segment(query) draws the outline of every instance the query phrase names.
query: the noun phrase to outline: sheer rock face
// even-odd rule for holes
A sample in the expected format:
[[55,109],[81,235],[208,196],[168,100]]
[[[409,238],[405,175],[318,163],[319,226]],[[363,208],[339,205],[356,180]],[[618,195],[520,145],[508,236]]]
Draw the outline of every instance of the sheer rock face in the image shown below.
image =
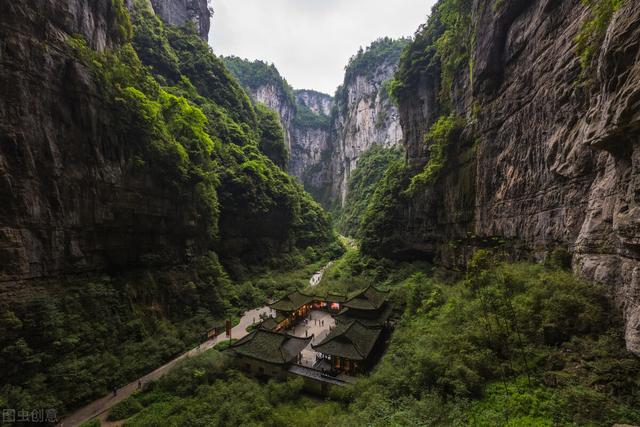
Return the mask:
[[292,150],[293,122],[295,115],[295,105],[292,99],[284,93],[274,84],[268,84],[259,87],[251,91],[250,96],[254,102],[261,103],[278,113],[285,135],[285,143],[290,153]]
[[351,174],[355,169],[361,155],[374,145],[381,145],[387,148],[396,146],[401,143],[403,136],[398,110],[391,100],[384,83],[393,78],[398,64],[381,63],[370,76],[359,75],[345,83],[345,100],[337,100],[338,112],[334,126],[337,137],[333,145],[333,154],[331,159],[332,179],[332,196],[337,199],[342,207],[346,199],[348,188],[348,181]]
[[333,98],[329,95],[314,91],[308,90],[297,90],[295,93],[297,103],[306,106],[316,114],[320,114],[326,116],[330,116],[334,103]]
[[[386,255],[436,258],[452,265],[462,263],[480,240],[485,244],[495,239],[510,242],[511,254],[543,259],[552,247],[565,244],[573,255],[575,271],[583,277],[609,284],[625,316],[627,347],[640,355],[640,159],[640,3],[628,0],[614,16],[590,77],[593,83],[590,89],[578,84],[580,68],[573,41],[588,13],[580,1],[573,0],[551,1],[505,1],[502,8],[481,7],[484,2],[478,2],[478,28],[473,83],[462,75],[454,91],[454,109],[469,122],[461,138],[449,151],[449,163],[436,185],[398,207],[397,246],[389,249]],[[417,169],[426,163],[428,153],[422,138],[439,115],[437,75],[427,75],[413,90],[417,96],[401,104],[400,111],[409,165]]]
[[318,198],[323,198],[318,192],[322,190],[323,184],[326,180],[328,156],[332,148],[332,136],[330,122],[331,113],[334,103],[333,97],[314,91],[298,90],[296,94],[296,101],[298,106],[308,108],[314,113],[325,118],[327,125],[307,126],[297,123],[293,126],[293,143],[291,148],[290,173],[301,179],[307,189]]
[[207,40],[210,29],[210,20],[211,16],[209,10],[207,0],[151,0],[154,11],[159,15],[164,22],[171,25],[182,26],[190,22],[194,23],[201,38]]
[[138,172],[132,166],[131,144],[117,139],[112,131],[118,120],[100,96],[90,71],[76,60],[67,44],[69,35],[82,34],[93,48],[102,49],[113,46],[110,2],[87,0],[26,0],[18,2],[0,1],[0,79],[3,83],[0,99],[0,282],[13,282],[26,279],[141,265],[151,261],[182,262],[187,249],[198,239],[194,219],[190,217],[189,201],[171,193],[154,177]]

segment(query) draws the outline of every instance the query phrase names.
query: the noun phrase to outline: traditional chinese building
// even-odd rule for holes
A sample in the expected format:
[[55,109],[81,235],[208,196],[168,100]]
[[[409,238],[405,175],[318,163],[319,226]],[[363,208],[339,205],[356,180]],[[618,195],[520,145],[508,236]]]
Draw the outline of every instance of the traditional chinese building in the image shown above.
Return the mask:
[[269,317],[263,321],[260,325],[261,328],[268,330],[272,330],[279,331],[284,329],[285,321],[288,319],[279,313],[277,313],[275,317]]
[[334,316],[338,323],[349,323],[355,320],[367,327],[382,328],[386,326],[391,315],[393,307],[388,300],[388,296],[389,292],[380,290],[372,286],[370,286],[353,295],[346,301],[342,304],[343,308],[339,313]]
[[264,328],[280,331],[285,330],[295,325],[296,322],[306,317],[310,310],[314,309],[325,310],[337,314],[342,308],[342,304],[347,300],[347,296],[333,293],[329,293],[322,295],[311,295],[303,293],[299,291],[294,291],[281,299],[269,305],[277,314],[273,321],[267,319],[263,324]]
[[298,291],[294,291],[281,299],[271,304],[269,306],[285,319],[277,325],[276,330],[284,330],[294,325],[299,320],[304,318],[311,309],[315,297]]
[[298,360],[302,350],[308,346],[314,336],[303,338],[297,337],[283,333],[259,328],[231,345],[226,351],[235,354],[235,362],[238,366],[246,371],[260,376],[281,377],[286,377],[288,369]]
[[338,372],[350,375],[355,375],[365,370],[370,366],[373,359],[373,353],[379,343],[383,328],[366,326],[357,320],[353,320],[347,323],[340,323],[329,333],[330,334],[317,345],[312,344],[312,348],[317,352],[322,354],[329,367],[331,372]]

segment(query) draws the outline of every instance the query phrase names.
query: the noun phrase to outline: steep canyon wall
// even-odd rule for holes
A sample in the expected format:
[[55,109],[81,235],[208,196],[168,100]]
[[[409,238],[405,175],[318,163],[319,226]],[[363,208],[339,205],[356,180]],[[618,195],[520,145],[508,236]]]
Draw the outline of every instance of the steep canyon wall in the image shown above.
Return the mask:
[[[581,276],[608,284],[625,316],[627,346],[640,354],[640,211],[637,205],[640,128],[640,3],[626,0],[607,24],[584,73],[576,45],[577,37],[594,13],[580,0],[544,1],[501,1],[497,7],[486,1],[474,1],[470,17],[474,30],[468,66],[457,68],[448,101],[442,97],[443,63],[434,56],[402,65],[405,86],[401,92],[400,118],[404,131],[409,177],[419,172],[430,159],[433,141],[424,138],[440,116],[451,114],[463,118],[466,124],[446,148],[446,164],[435,182],[410,195],[395,192],[395,207],[387,212],[393,220],[369,251],[394,258],[432,258],[453,266],[463,264],[473,248],[503,242],[513,254],[542,260],[554,247],[565,246],[573,256],[573,268]],[[413,52],[427,52],[424,46],[437,40],[439,23],[435,22],[413,45]]]

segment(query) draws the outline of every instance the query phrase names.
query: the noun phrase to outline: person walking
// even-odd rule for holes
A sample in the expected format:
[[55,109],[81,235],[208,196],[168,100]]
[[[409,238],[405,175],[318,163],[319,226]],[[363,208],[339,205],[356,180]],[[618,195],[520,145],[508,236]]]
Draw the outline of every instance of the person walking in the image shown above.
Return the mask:
[[138,389],[139,391],[142,387],[142,383],[140,379],[138,381]]

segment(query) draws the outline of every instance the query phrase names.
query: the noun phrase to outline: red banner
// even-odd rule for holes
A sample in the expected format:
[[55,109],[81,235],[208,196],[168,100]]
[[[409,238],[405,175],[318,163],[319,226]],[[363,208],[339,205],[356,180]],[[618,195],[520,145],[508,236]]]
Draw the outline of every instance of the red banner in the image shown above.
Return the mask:
[[225,323],[226,329],[226,335],[227,337],[231,337],[231,322],[230,320],[226,320],[226,325]]

